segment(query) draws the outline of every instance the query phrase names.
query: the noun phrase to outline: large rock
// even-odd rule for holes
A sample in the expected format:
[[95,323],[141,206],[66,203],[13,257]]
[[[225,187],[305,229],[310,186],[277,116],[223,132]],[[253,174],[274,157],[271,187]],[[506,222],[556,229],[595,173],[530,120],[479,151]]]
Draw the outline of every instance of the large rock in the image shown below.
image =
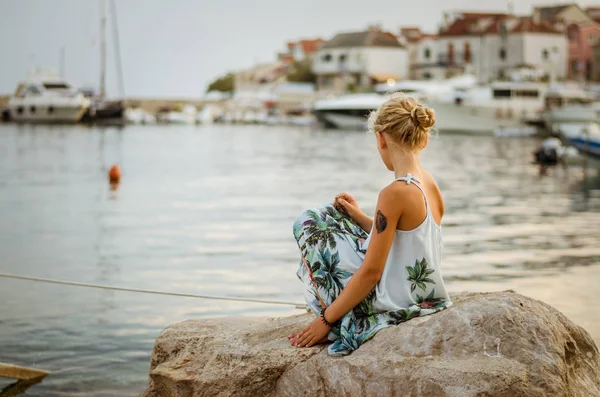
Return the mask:
[[549,305],[508,291],[499,293],[463,294],[454,297],[455,305],[444,311],[384,329],[350,355],[341,358],[328,356],[324,346],[309,348],[291,348],[286,337],[294,330],[306,325],[313,318],[310,314],[274,319],[241,318],[190,320],[167,327],[157,339],[152,356],[149,386],[142,397],[227,396],[315,396],[504,396],[508,397],[529,396],[600,396],[600,363],[598,349],[588,333]]

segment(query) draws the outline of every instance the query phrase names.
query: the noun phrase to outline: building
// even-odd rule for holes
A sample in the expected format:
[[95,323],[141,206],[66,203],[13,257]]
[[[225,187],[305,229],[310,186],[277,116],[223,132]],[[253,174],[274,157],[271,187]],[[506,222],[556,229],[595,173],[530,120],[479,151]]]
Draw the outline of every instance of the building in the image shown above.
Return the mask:
[[446,68],[442,67],[438,64],[437,47],[437,35],[429,34],[423,32],[417,27],[405,27],[400,30],[399,40],[406,48],[408,53],[409,65],[409,78],[414,80],[429,79],[443,79],[447,71]]
[[407,78],[409,67],[407,49],[399,43],[395,35],[376,28],[372,28],[366,31],[343,33],[337,35],[319,48],[313,59],[312,68],[317,77],[317,86],[320,91],[338,92],[365,90],[377,83]]
[[598,41],[600,37],[600,26],[597,21],[600,19],[600,9],[596,8],[581,9],[577,4],[568,4],[559,6],[547,7],[535,7],[533,15],[534,19],[539,21],[553,24],[560,29],[563,29],[568,39],[568,67],[567,78],[577,80],[590,80],[592,73],[591,59],[592,55],[592,48]]
[[536,22],[532,17],[519,17],[507,14],[459,13],[452,16],[438,34],[437,47],[438,65],[447,69],[450,74],[459,70],[474,73],[479,82],[486,83],[494,80],[507,78],[510,72],[524,65],[545,71],[548,78],[564,79],[567,71],[567,41],[563,32],[552,24],[545,22]]
[[569,54],[568,75],[570,79],[579,80],[590,80],[592,72],[591,68],[592,58],[592,49],[600,40],[600,25],[593,21],[584,21],[568,24],[566,30],[569,46]]
[[296,42],[288,42],[288,48],[289,52],[293,55],[294,60],[299,61],[312,58],[312,57],[316,52],[326,41],[318,37],[317,39],[305,40],[300,40]]
[[313,56],[321,45],[326,41],[318,37],[317,39],[303,39],[296,41],[287,42],[286,47],[286,51],[278,54],[278,60],[288,64],[294,62],[311,61]]
[[591,56],[591,76],[590,80],[597,82],[600,82],[600,42],[592,47]]
[[588,21],[591,19],[588,14],[575,3],[559,5],[552,6],[534,7],[533,16],[534,20],[538,21],[555,22],[572,23]]

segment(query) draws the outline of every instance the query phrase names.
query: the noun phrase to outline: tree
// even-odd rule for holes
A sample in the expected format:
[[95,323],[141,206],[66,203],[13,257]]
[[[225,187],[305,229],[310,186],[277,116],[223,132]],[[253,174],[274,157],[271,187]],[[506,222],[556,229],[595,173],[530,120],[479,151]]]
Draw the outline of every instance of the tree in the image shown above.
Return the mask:
[[207,92],[213,91],[230,92],[234,91],[234,76],[231,72],[226,75],[218,78],[208,85]]
[[316,75],[312,71],[311,64],[309,60],[304,60],[302,61],[295,61],[291,66],[289,71],[286,76],[287,80],[291,82],[299,82],[316,83]]

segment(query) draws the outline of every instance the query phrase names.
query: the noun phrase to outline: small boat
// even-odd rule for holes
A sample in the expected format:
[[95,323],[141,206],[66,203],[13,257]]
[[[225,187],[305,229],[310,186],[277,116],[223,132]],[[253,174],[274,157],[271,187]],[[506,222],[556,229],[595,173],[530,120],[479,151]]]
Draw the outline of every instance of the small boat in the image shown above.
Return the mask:
[[196,120],[196,124],[213,124],[217,120],[223,117],[223,112],[221,108],[217,105],[207,104],[202,109],[202,110],[197,113]]
[[600,164],[600,124],[597,122],[590,122],[588,123],[571,123],[555,124],[554,129],[560,133],[568,142],[580,152],[590,158],[596,160],[594,164]]
[[169,124],[179,124],[188,125],[196,123],[197,114],[197,110],[195,106],[189,104],[184,106],[181,110],[177,110],[165,108],[159,110],[156,118],[158,123]]
[[127,108],[125,111],[125,118],[129,124],[156,124],[156,117],[151,114],[145,110],[141,108]]
[[19,84],[14,94],[8,101],[6,117],[13,121],[20,122],[43,123],[76,123],[80,121],[90,107],[91,101],[65,81],[50,77],[44,78],[31,78]]

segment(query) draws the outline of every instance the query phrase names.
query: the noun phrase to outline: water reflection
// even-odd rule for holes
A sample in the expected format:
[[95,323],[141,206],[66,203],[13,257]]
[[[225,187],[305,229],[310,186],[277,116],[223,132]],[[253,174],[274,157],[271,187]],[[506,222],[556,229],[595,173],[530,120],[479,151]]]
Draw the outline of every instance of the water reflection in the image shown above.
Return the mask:
[[[0,129],[0,249],[3,255],[2,272],[103,284],[179,292],[296,301],[302,300],[302,287],[294,275],[298,260],[290,225],[301,209],[329,201],[342,190],[353,193],[365,211],[373,213],[378,190],[392,178],[380,163],[371,134],[286,128],[213,126],[207,127],[129,127],[125,129],[2,125]],[[483,291],[513,289],[554,305],[600,340],[600,310],[586,304],[600,273],[600,240],[596,229],[600,221],[600,182],[597,176],[582,177],[581,168],[540,177],[529,163],[534,140],[444,136],[434,138],[422,158],[438,180],[448,206],[443,224],[445,245],[444,273],[451,291]],[[27,392],[47,396],[71,396],[94,392],[95,396],[136,395],[144,388],[153,341],[164,326],[183,319],[235,315],[285,315],[295,312],[293,308],[141,295],[0,280],[0,350],[4,361],[54,370],[51,376]],[[120,164],[124,177],[117,191],[110,188],[106,173],[112,164]]]

